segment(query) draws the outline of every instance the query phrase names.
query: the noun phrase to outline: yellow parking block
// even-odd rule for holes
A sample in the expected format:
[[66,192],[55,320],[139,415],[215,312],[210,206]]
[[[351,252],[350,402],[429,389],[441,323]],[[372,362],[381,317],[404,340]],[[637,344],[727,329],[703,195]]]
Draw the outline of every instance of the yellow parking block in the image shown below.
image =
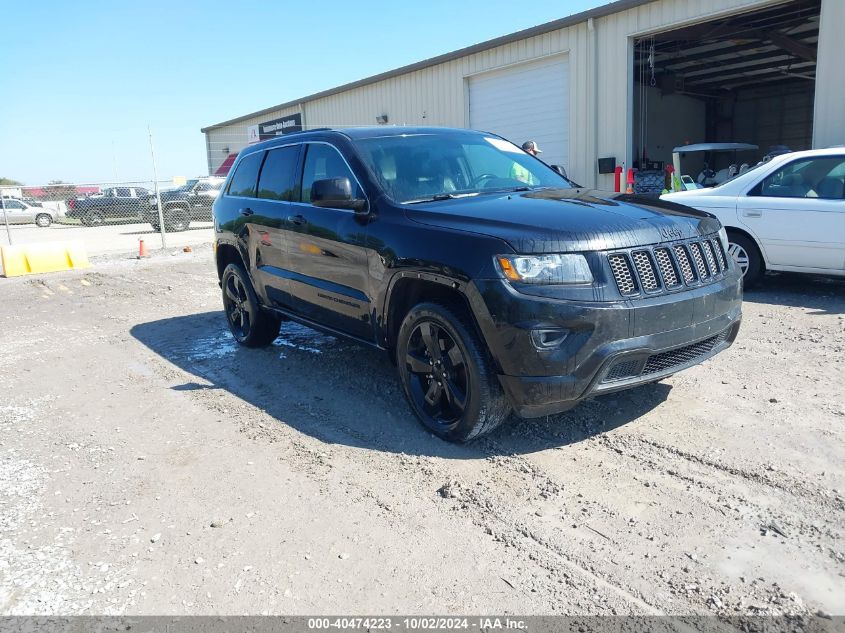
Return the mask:
[[5,246],[0,246],[0,258],[5,276],[9,277],[30,274],[52,272],[91,267],[83,242],[79,240]]

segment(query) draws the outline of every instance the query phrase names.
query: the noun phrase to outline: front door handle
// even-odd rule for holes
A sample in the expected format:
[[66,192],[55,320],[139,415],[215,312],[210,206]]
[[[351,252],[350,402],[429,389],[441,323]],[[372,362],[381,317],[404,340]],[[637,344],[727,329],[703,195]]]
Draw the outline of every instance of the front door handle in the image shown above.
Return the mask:
[[307,223],[307,221],[305,217],[301,215],[296,215],[294,216],[288,216],[287,220],[291,223],[295,225],[299,226],[303,225]]
[[762,217],[762,210],[756,209],[747,209],[743,211],[742,215],[749,218],[756,217]]
[[244,216],[250,216],[254,214],[254,211],[249,208],[243,208],[239,210],[240,214]]

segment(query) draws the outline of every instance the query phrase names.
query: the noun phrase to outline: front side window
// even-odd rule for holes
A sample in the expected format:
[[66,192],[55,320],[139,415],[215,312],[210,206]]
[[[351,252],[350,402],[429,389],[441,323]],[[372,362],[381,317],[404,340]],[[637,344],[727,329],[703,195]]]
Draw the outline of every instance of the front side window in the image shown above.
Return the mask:
[[572,188],[571,183],[540,161],[509,142],[499,138],[470,133],[462,134],[429,133],[425,134],[377,137],[355,141],[364,161],[390,198],[398,202],[411,202],[427,200],[440,195],[473,195],[488,192],[528,188]]
[[788,164],[766,177],[750,191],[748,195],[784,198],[804,198],[843,199],[845,187],[845,156],[832,156],[816,158],[801,159]]
[[316,143],[308,145],[303,172],[301,198],[302,202],[311,202],[310,194],[314,181],[335,178],[348,178],[352,187],[352,198],[359,199],[364,197],[353,174],[338,151],[330,145]]
[[296,184],[296,169],[299,156],[299,146],[289,146],[269,151],[262,167],[258,187],[258,198],[282,201],[293,201],[299,199]]
[[116,196],[119,197],[131,197],[131,192],[130,188],[124,187],[120,187],[116,188]]
[[229,195],[247,197],[256,197],[256,184],[259,170],[263,156],[263,152],[255,152],[244,157],[238,164],[230,185],[228,191]]

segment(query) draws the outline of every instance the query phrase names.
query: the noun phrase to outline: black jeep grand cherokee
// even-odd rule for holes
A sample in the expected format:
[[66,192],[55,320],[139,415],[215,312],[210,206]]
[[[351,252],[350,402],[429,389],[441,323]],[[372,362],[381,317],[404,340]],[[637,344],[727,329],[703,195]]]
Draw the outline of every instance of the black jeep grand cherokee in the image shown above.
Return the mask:
[[242,151],[213,207],[216,234],[215,251],[226,316],[234,338],[247,347],[272,343],[286,317],[387,351],[395,362],[410,405],[426,427],[449,441],[466,441],[494,429],[513,410],[525,418],[565,411],[586,397],[652,382],[698,363],[728,347],[736,338],[741,318],[741,276],[726,252],[726,235],[715,217],[669,202],[580,189],[540,161],[495,135],[457,129],[380,127],[295,133],[252,146]]

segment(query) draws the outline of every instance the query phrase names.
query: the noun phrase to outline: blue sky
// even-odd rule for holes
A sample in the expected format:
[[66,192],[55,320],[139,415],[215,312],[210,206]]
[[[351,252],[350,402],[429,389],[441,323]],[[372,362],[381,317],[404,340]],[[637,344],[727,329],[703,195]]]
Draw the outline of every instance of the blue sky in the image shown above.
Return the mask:
[[147,128],[152,129],[160,178],[201,175],[207,170],[201,127],[600,5],[605,0],[493,0],[462,2],[435,0],[419,3],[357,1],[287,2],[228,1],[180,2],[104,2],[55,0],[44,2],[6,2],[3,13],[6,37],[0,39],[5,96],[0,101],[0,175],[34,185],[57,179],[72,182],[149,179],[152,175]]

